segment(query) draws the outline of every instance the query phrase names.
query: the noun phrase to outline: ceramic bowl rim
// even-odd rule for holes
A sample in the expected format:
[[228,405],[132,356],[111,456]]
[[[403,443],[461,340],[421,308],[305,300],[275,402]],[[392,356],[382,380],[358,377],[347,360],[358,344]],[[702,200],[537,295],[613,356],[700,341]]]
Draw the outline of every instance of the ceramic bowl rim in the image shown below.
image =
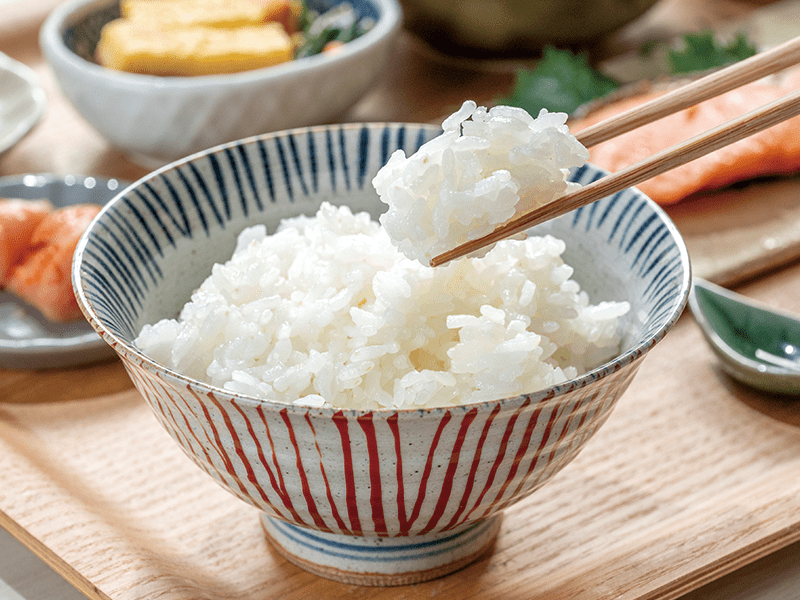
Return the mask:
[[[194,76],[188,77],[150,75],[120,71],[104,67],[81,57],[67,47],[64,36],[67,27],[89,14],[94,9],[113,4],[119,0],[68,0],[55,8],[47,17],[41,28],[39,38],[46,57],[51,66],[56,62],[68,66],[71,71],[80,72],[97,80],[106,80],[109,86],[147,88],[155,91],[172,90],[193,90],[206,87],[217,87],[223,85],[234,87],[292,78],[327,66],[345,62],[351,57],[367,53],[377,44],[392,37],[400,28],[402,21],[402,10],[397,0],[363,0],[376,6],[381,12],[381,16],[367,33],[344,45],[337,53],[315,55],[272,66],[233,73]],[[48,51],[52,54],[52,58],[46,56]]]
[[[77,245],[72,268],[72,281],[78,303],[85,317],[105,341],[126,359],[139,365],[150,373],[202,394],[213,393],[216,399],[255,406],[266,406],[288,411],[293,414],[312,414],[330,418],[337,413],[354,418],[364,415],[420,414],[439,416],[456,411],[466,412],[477,407],[507,406],[520,403],[527,399],[537,402],[555,399],[573,390],[584,388],[593,382],[607,377],[641,358],[672,329],[686,307],[691,286],[691,266],[687,247],[677,228],[662,208],[640,191],[636,190],[667,227],[680,258],[682,275],[678,291],[680,296],[675,299],[668,319],[645,340],[580,376],[540,390],[507,398],[433,408],[408,408],[362,409],[331,407],[315,407],[285,403],[229,391],[184,375],[153,360],[130,343],[106,328],[88,300],[81,285],[81,262],[88,240],[94,231],[94,225],[129,191],[144,183],[158,178],[167,172],[208,155],[256,141],[309,132],[322,132],[332,129],[356,129],[384,127],[390,125],[440,129],[438,125],[404,122],[391,123],[351,123],[302,127],[262,134],[218,145],[172,162],[147,174],[123,189],[106,204],[91,223]],[[587,162],[594,169],[605,173],[600,167]]]

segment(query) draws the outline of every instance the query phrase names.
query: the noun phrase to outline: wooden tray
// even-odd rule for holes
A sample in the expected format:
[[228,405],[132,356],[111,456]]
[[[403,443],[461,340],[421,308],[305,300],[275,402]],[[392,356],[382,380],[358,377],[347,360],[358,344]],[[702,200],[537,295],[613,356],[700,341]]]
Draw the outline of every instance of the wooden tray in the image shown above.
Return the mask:
[[[354,594],[361,598],[409,598],[641,599],[674,598],[800,538],[800,405],[793,399],[766,396],[738,386],[720,373],[694,322],[687,314],[645,360],[643,367],[607,423],[574,462],[531,497],[507,510],[496,546],[486,558],[448,577],[414,586],[385,589],[352,587],[311,576],[283,560],[267,544],[255,511],[217,486],[185,457],[158,424],[136,391],[129,389],[75,402],[0,405],[0,522],[90,598],[124,600],[159,599],[342,598]],[[800,310],[800,266],[744,288],[748,294],[790,310]]]
[[[497,544],[486,558],[448,577],[414,586],[388,589],[352,587],[311,576],[283,560],[267,544],[255,511],[217,486],[189,461],[159,426],[117,362],[78,369],[41,372],[0,371],[0,523],[90,598],[122,600],[369,598],[507,599],[637,599],[674,598],[800,538],[800,403],[793,399],[765,396],[736,385],[720,373],[693,320],[687,314],[649,356],[614,413],[581,455],[538,492],[507,510]],[[800,254],[800,180],[787,179],[702,197],[668,211],[686,238],[697,274],[725,284],[739,283],[764,270],[787,264]],[[98,138],[60,96],[38,50],[37,33],[42,20],[58,0],[10,4],[0,21],[0,49],[37,69],[51,103],[45,119],[23,142],[0,158],[2,174],[33,172],[90,173],[134,180],[145,172]],[[468,96],[484,102],[509,85],[509,75],[445,69],[411,52],[405,41],[398,48],[398,67],[350,115],[353,120],[427,121]],[[800,266],[795,265],[738,290],[780,308],[800,312]],[[794,21],[786,17],[770,21],[788,26]],[[796,5],[783,0],[790,17]],[[664,0],[663,10],[681,3]]]

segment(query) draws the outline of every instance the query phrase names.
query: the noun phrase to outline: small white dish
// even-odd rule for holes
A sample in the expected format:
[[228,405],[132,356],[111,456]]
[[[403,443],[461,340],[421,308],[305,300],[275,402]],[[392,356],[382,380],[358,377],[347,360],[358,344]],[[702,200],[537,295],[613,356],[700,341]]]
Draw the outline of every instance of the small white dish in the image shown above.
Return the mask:
[[0,52],[0,153],[9,149],[22,139],[41,120],[47,104],[45,92],[39,84],[37,76],[34,71]]
[[[61,368],[94,362],[112,357],[113,352],[88,323],[82,320],[65,323],[51,323],[35,309],[27,305],[9,293],[0,290],[0,368],[13,369],[28,369]],[[0,178],[0,197],[26,198],[30,199],[47,198],[56,207],[82,203],[104,204],[125,187],[126,183],[115,179],[106,179],[74,175],[62,176],[28,175]]]

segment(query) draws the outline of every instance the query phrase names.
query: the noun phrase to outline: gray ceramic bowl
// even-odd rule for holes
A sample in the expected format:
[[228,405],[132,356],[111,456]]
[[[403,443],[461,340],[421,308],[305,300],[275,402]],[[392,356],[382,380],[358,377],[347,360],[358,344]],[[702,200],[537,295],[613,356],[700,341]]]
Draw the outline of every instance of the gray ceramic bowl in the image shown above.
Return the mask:
[[[365,93],[386,65],[390,49],[401,22],[401,11],[396,0],[350,0],[360,15],[375,19],[376,25],[363,36],[347,44],[338,52],[312,56],[276,66],[233,74],[191,77],[163,77],[121,72],[102,67],[94,62],[93,56],[102,25],[119,14],[118,0],[70,0],[54,9],[40,31],[40,45],[62,92],[82,116],[107,140],[147,167],[154,167],[222,143],[270,131],[329,122],[341,115]],[[338,3],[338,0],[308,0],[311,7]]]
[[[635,189],[627,190],[537,228],[563,238],[569,247],[564,257],[593,301],[626,300],[631,303],[619,356],[575,379],[557,386],[491,402],[440,409],[367,411],[301,407],[238,395],[207,385],[156,363],[136,348],[134,341],[142,325],[175,316],[195,288],[209,275],[213,264],[227,260],[243,227],[263,222],[272,231],[282,217],[314,213],[323,200],[379,215],[384,209],[370,181],[397,147],[410,153],[441,131],[435,126],[407,124],[351,125],[293,130],[226,145],[152,173],[115,198],[95,219],[76,250],[73,274],[77,297],[90,323],[118,353],[136,385],[170,435],[199,467],[233,494],[261,510],[264,528],[280,553],[312,572],[344,581],[373,584],[409,583],[447,573],[477,558],[492,543],[503,508],[531,494],[571,461],[608,417],[650,348],[674,325],[686,302],[690,273],[688,255],[679,234],[661,209]],[[572,175],[585,183],[603,174],[589,164]]]

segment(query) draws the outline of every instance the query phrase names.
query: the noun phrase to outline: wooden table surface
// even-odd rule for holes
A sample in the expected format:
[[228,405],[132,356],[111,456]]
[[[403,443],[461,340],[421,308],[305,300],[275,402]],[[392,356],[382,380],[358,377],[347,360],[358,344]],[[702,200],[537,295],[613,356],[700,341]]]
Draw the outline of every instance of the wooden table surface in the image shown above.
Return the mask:
[[[0,0],[0,51],[28,65],[39,74],[49,102],[45,117],[25,139],[0,157],[0,177],[28,173],[85,174],[134,180],[148,172],[102,140],[61,96],[41,56],[37,39],[39,25],[57,2],[53,0]],[[507,91],[512,82],[515,64],[507,61],[475,62],[437,55],[404,32],[398,40],[392,64],[373,89],[344,119],[355,121],[434,121],[468,98],[484,103]],[[137,396],[121,364],[114,360],[101,364],[58,370],[0,370],[0,421],[9,440],[24,441],[36,423],[40,403],[47,403],[55,413],[71,418],[85,406],[94,406],[101,413],[117,406],[124,413]],[[687,315],[677,326],[674,343],[665,341],[643,369],[644,377],[668,377],[685,358],[684,342],[692,344],[691,359],[704,367],[694,370],[704,381],[687,381],[679,385],[659,381],[656,386],[699,402],[713,402],[729,411],[751,413],[764,420],[766,429],[793,442],[799,440],[800,404],[741,388],[721,375]],[[667,38],[678,32],[707,26],[730,27],[731,23],[747,22],[770,41],[790,35],[777,26],[763,31],[762,10],[785,10],[787,0],[765,9],[762,2],[723,0],[663,0],[657,8],[613,38],[592,49],[598,56],[613,57],[653,37]],[[705,575],[684,586],[680,581],[642,588],[663,590],[640,596],[631,586],[620,597],[675,597],[740,567],[741,577],[772,577],[778,594],[786,592],[786,564],[794,565],[800,531],[790,515],[794,505],[779,509],[763,508],[766,521],[776,522],[775,534],[759,540],[759,548],[752,545],[732,564],[711,567]],[[786,310],[800,312],[800,265],[789,262],[779,270],[750,280],[738,290]],[[25,502],[36,502],[6,495],[0,484],[0,523],[52,565],[53,557],[48,545],[29,532],[17,512]],[[467,597],[468,586],[479,590],[483,569],[491,569],[491,560],[461,580],[447,579],[420,589],[395,590],[389,597],[398,598],[421,594],[447,598]],[[281,573],[296,583],[295,590],[345,594],[341,585],[314,581],[287,563],[280,563]],[[685,596],[696,600],[725,589],[729,578]],[[510,573],[523,573],[527,567],[523,559],[500,553],[502,560],[516,562]],[[108,590],[81,590],[91,597],[116,597]],[[515,597],[528,597],[511,582],[505,590]],[[611,583],[605,582],[604,592],[594,597],[616,597]],[[73,567],[55,560],[55,568],[69,576]],[[350,589],[348,593],[361,593],[361,597],[379,597],[372,592]],[[749,567],[743,566],[765,555],[771,555]],[[705,550],[712,554],[719,550],[710,545]],[[780,497],[771,499],[773,505],[782,504]],[[799,586],[792,593],[792,597],[800,596]],[[623,545],[614,550],[623,557]],[[679,558],[681,549],[671,549]],[[623,579],[630,585],[631,575]],[[614,418],[608,424],[614,430]]]

